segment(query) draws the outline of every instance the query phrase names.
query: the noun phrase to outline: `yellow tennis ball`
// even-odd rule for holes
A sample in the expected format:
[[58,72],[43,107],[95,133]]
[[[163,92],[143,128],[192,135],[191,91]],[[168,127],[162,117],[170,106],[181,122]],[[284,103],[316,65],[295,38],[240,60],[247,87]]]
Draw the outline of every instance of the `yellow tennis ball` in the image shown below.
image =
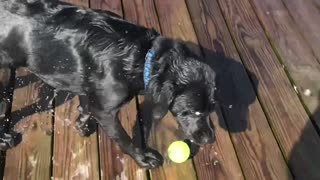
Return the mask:
[[183,141],[173,141],[175,142],[171,143],[168,149],[168,155],[171,160],[176,163],[180,163],[184,162],[189,158],[190,154],[190,149],[188,145],[188,144]]

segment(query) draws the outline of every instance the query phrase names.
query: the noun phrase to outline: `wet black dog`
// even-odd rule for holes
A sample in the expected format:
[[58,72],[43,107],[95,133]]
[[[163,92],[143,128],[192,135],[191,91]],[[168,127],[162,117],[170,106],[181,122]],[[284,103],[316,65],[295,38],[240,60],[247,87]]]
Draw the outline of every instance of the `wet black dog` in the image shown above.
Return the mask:
[[[143,92],[146,96],[146,100],[153,104],[152,116],[154,121],[162,119],[166,114],[170,110],[186,135],[195,143],[201,145],[214,142],[214,130],[208,117],[214,106],[215,74],[212,69],[181,43],[160,35],[154,30],[128,23],[116,15],[109,12],[95,10],[85,10],[68,4],[50,0],[1,0],[0,5],[0,67],[26,67],[45,82],[56,89],[72,92],[80,96],[84,95],[89,97],[89,111],[109,136],[118,143],[124,152],[129,154],[141,167],[152,168],[162,165],[163,159],[159,153],[151,149],[143,149],[136,147],[119,122],[117,115],[121,106],[138,94]],[[85,109],[80,107],[81,116],[77,126],[82,134],[86,134],[85,126],[89,117]],[[7,139],[0,139],[3,149],[11,147]]]

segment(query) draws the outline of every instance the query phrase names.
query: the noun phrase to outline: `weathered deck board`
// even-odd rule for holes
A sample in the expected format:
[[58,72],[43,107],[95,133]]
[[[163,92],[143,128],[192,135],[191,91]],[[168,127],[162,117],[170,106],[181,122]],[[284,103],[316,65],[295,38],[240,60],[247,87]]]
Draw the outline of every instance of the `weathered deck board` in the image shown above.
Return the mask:
[[295,26],[296,26],[300,29],[300,33],[302,33],[306,39],[313,50],[313,52],[316,56],[319,63],[320,63],[320,36],[319,32],[320,26],[320,11],[319,7],[314,6],[313,2],[312,1],[314,0],[282,0],[285,5],[293,18],[295,21]]
[[123,16],[121,1],[119,0],[90,0],[90,8],[95,9],[101,9],[110,11],[115,13],[121,16]]
[[[1,121],[4,120],[5,115],[8,107],[8,105],[10,102],[6,99],[10,97],[10,94],[8,94],[10,90],[10,88],[11,70],[7,68],[2,68],[4,69],[0,69],[0,101],[1,99],[0,106],[0,119]],[[0,122],[1,127],[3,124],[4,126],[3,122]]]
[[71,3],[79,6],[88,7],[89,5],[89,1],[91,0],[61,0],[59,1],[63,1]]
[[[12,122],[19,121],[19,123],[15,125],[15,130],[23,134],[21,143],[15,147],[7,151],[6,156],[6,162],[4,179],[50,179],[50,173],[51,169],[50,165],[51,159],[52,138],[51,134],[52,128],[52,113],[48,110],[41,112],[33,112],[36,111],[34,107],[48,106],[49,102],[49,99],[42,99],[50,95],[49,89],[40,81],[24,69],[17,70],[15,88],[13,96],[12,111]],[[39,104],[36,102],[42,102]]]
[[316,8],[320,10],[320,0],[311,0],[313,4]]
[[[7,99],[11,97],[10,92],[12,87],[10,87],[11,83],[10,84],[11,74],[11,70],[7,68],[2,68],[4,69],[0,69],[0,113],[0,126],[1,130],[6,129],[7,124],[9,124],[6,121],[6,114],[9,109],[8,109],[11,105],[11,101],[10,101]],[[5,161],[5,152],[1,151],[0,154],[0,178],[3,177],[4,173]]]
[[[154,0],[155,2],[159,18],[160,26],[162,29],[162,33],[166,36],[168,36],[172,38],[180,39],[184,41],[189,41],[195,43],[197,43],[197,39],[195,35],[194,29],[192,28],[192,24],[190,19],[188,10],[185,4],[186,3],[181,0],[173,1],[163,0],[165,1],[158,0]],[[200,54],[200,48],[196,48],[194,49],[196,53]]]
[[[99,167],[98,148],[97,133],[93,133],[90,137],[80,137],[77,131],[74,126],[75,121],[79,118],[78,106],[79,104],[79,98],[66,93],[59,93],[55,100],[55,105],[54,138],[54,145],[52,161],[53,167],[53,179],[99,179]],[[88,0],[83,0],[79,1],[73,0],[68,2],[86,7],[89,5]]]
[[[100,131],[100,136],[99,140],[100,146],[100,153],[101,175],[101,179],[118,179],[147,180],[147,175],[145,169],[140,168],[131,157],[123,153],[117,144],[104,135],[104,132]],[[133,99],[126,107],[123,107],[119,114],[119,117],[123,126],[131,137],[133,136],[133,129],[137,117],[136,104]]]
[[[194,170],[191,161],[185,164],[175,166],[171,164],[168,164],[168,160],[166,156],[166,151],[168,146],[176,137],[172,134],[175,129],[168,128],[175,124],[174,119],[173,121],[172,117],[167,118],[158,124],[158,128],[152,132],[150,132],[151,136],[148,146],[149,146],[157,150],[163,155],[166,160],[165,165],[157,169],[149,171],[152,179],[165,179],[170,178],[174,179],[189,178],[196,178],[195,175],[188,177],[188,172],[191,168],[191,172],[195,171]],[[125,11],[126,19],[133,23],[139,24],[151,28],[155,28],[159,32],[161,31],[153,0],[123,0],[123,6]],[[141,96],[139,99],[140,103],[143,103],[143,99]],[[166,138],[163,133],[169,134]],[[160,142],[159,144],[155,143]],[[166,144],[161,143],[162,142]]]
[[[294,179],[320,179],[320,158],[313,153],[320,151],[320,139],[291,86],[282,66],[277,57],[283,62],[289,75],[296,84],[301,97],[314,120],[320,125],[320,90],[319,83],[320,42],[319,38],[320,22],[319,0],[282,0],[284,4],[280,1],[244,0],[187,0],[188,8],[183,0],[67,0],[72,3],[87,7],[110,10],[124,16],[129,21],[162,30],[163,34],[174,38],[178,38],[192,42],[190,45],[199,53],[198,42],[205,48],[204,54],[207,59],[216,58],[212,52],[231,57],[234,61],[229,69],[225,66],[218,66],[229,75],[223,78],[233,84],[220,89],[231,88],[230,97],[211,117],[216,127],[217,140],[215,144],[206,147],[191,161],[178,165],[170,162],[166,156],[167,147],[172,141],[180,138],[176,124],[171,115],[167,116],[151,134],[149,145],[160,151],[166,158],[164,167],[150,171],[153,179],[292,179],[291,172]],[[4,179],[49,179],[52,172],[55,179],[148,179],[145,170],[139,168],[131,158],[123,154],[117,145],[112,141],[99,128],[99,142],[96,133],[89,138],[80,138],[72,123],[80,116],[77,108],[79,101],[77,97],[65,102],[65,96],[58,96],[55,101],[56,106],[54,136],[52,140],[52,113],[47,109],[40,113],[34,113],[39,109],[29,105],[39,101],[41,106],[46,106],[52,93],[34,76],[22,69],[17,73],[21,81],[17,81],[12,106],[12,115],[14,120],[23,119],[16,127],[17,131],[24,132],[22,143],[7,152]],[[122,124],[131,136],[137,113],[134,99],[119,114]],[[258,91],[259,101],[251,84],[257,85],[253,74],[247,75],[241,63],[241,59],[249,70],[256,74],[259,81]],[[9,78],[10,71],[0,69],[0,90]],[[311,89],[311,96],[302,95],[305,89]],[[247,126],[246,130],[238,129],[243,125]],[[291,171],[288,170],[285,160],[287,160]],[[280,146],[285,157],[284,159],[278,146]],[[279,144],[277,145],[270,126]],[[190,19],[189,12],[193,22],[194,30]],[[51,160],[53,146],[54,156]],[[224,130],[229,128],[230,134]]]
[[158,19],[157,14],[153,0],[123,0],[123,6],[126,20],[127,20],[132,23],[141,25],[149,28],[153,28],[159,32],[161,32],[161,31]]
[[[235,43],[246,66],[249,70],[255,73],[259,82],[258,91],[259,100],[262,104],[270,124],[286,159],[287,159],[295,177],[299,179],[319,179],[320,175],[316,169],[318,169],[317,163],[320,157],[312,156],[313,152],[320,152],[320,139],[317,133],[313,127],[308,125],[310,121],[308,116],[300,102],[299,99],[291,85],[288,78],[272,48],[252,8],[247,0],[241,0],[237,1],[229,0],[218,0]],[[294,154],[290,153],[294,150]]]
[[[222,124],[224,120],[219,109],[217,112],[218,114],[214,113],[210,116],[215,126],[216,134],[217,138],[215,144],[206,146],[195,156],[194,161],[194,165],[196,170],[197,178],[202,179],[243,179],[243,176],[228,133],[223,130],[218,124],[218,115]],[[168,2],[161,2],[164,3],[159,5],[160,1],[157,1],[157,6],[162,29],[165,35],[172,37],[180,38],[191,42],[195,44],[198,43],[196,35],[193,29],[191,21],[188,14],[185,2],[182,1],[170,2],[170,6],[172,6],[172,9],[166,11],[166,6]],[[198,46],[194,46],[190,47],[199,53]],[[180,15],[182,19],[177,19]]]
[[55,100],[56,107],[55,110],[54,133],[54,145],[52,161],[53,167],[53,178],[56,179],[91,179],[95,180],[99,179],[99,166],[97,137],[97,133],[92,134],[90,137],[80,137],[77,130],[74,127],[74,123],[79,117],[79,113],[77,108],[79,104],[79,100],[78,97],[74,97],[71,99],[67,98],[72,94],[65,95],[67,96],[58,95]]
[[[299,32],[297,27],[296,27],[287,10],[281,1],[275,0],[262,1],[260,0],[251,0],[253,7],[270,39],[274,49],[279,55],[290,75],[296,85],[297,89],[308,109],[310,113],[315,112],[318,105],[319,94],[320,90],[320,65],[317,60],[312,51],[305,40]],[[317,124],[320,128],[320,117],[313,116],[314,120]],[[311,95],[305,94],[303,93],[310,89]]]
[[[99,132],[99,136],[101,173],[101,179],[125,179],[142,180],[147,179],[147,175],[145,170],[139,167],[131,157],[123,153],[116,143],[115,143],[105,135],[105,134],[100,127]],[[135,99],[133,99],[129,104],[122,108],[119,114],[119,118],[123,126],[126,130],[128,134],[132,137],[134,133],[137,135],[141,132],[133,132],[134,127],[137,119],[137,111]],[[106,0],[102,1],[92,0],[91,3],[91,7],[97,9],[102,9],[111,11],[121,16],[123,16],[121,1],[119,0]]]
[[[177,125],[173,117],[169,114],[159,123],[155,130],[153,127],[150,133],[150,137],[148,142],[148,146],[155,149],[161,153],[165,157],[165,162],[163,166],[157,169],[149,171],[152,179],[196,179],[196,175],[194,167],[191,160],[189,160],[182,164],[176,164],[172,163],[168,160],[167,153],[167,149],[171,142],[180,138],[176,135]],[[134,1],[124,1],[125,15],[128,10],[131,12],[126,17],[132,22],[141,24],[146,26],[155,28],[156,30],[160,32],[160,28],[158,19],[156,14],[156,10],[152,0],[136,0]],[[144,103],[141,97],[140,99],[140,103]],[[182,18],[187,14],[182,14]],[[172,4],[170,5],[174,6],[177,4]],[[145,121],[149,121],[146,118]]]
[[194,158],[194,164],[196,169],[198,180],[204,179],[225,180],[223,179],[241,180],[245,178],[243,174],[232,143],[228,132],[220,126],[226,126],[224,123],[224,119],[221,112],[217,106],[216,113],[211,114],[211,119],[215,127],[216,139],[215,144],[205,146]]
[[160,167],[149,171],[152,178],[154,180],[176,179],[193,180],[197,179],[196,172],[191,159],[185,162],[180,164],[176,164],[170,161],[167,155],[167,148],[173,141],[178,140],[182,140],[178,132],[178,127],[171,114],[168,114],[157,126],[156,128],[152,128],[150,134],[149,140],[148,142],[148,146],[160,152],[163,156],[165,160],[164,164]]
[[[188,0],[187,2],[189,9],[200,44],[203,46],[205,55],[208,61],[212,61],[214,68],[218,73],[217,78],[218,92],[221,92],[220,96],[223,110],[236,151],[246,179],[291,179],[289,174],[287,178],[288,169],[261,107],[245,70],[242,64],[238,53],[234,45],[225,23],[218,5],[216,1],[203,0],[195,1]],[[228,59],[223,57],[227,55]],[[226,107],[230,104],[233,106]]]

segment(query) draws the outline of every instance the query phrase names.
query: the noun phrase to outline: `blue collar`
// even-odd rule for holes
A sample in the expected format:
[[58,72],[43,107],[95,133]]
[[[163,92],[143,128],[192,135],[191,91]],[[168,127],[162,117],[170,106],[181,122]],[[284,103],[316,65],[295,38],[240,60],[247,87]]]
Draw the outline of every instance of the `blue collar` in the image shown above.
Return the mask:
[[150,81],[151,77],[152,61],[152,60],[154,57],[155,53],[153,49],[149,49],[145,57],[144,72],[144,81],[145,89],[146,89]]

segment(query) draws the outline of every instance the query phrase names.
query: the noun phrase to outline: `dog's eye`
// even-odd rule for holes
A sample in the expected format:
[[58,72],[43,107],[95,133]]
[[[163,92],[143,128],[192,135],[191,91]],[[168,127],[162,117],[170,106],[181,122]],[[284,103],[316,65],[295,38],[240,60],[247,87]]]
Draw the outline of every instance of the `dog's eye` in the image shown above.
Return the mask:
[[181,116],[187,116],[192,114],[193,115],[199,116],[203,113],[197,111],[189,110],[185,111],[184,110],[181,114]]
[[189,111],[183,111],[181,114],[181,116],[186,116],[191,114],[191,112]]
[[181,116],[189,116],[187,115],[195,114],[195,111],[189,110],[185,110],[187,111],[183,111],[181,114]]

